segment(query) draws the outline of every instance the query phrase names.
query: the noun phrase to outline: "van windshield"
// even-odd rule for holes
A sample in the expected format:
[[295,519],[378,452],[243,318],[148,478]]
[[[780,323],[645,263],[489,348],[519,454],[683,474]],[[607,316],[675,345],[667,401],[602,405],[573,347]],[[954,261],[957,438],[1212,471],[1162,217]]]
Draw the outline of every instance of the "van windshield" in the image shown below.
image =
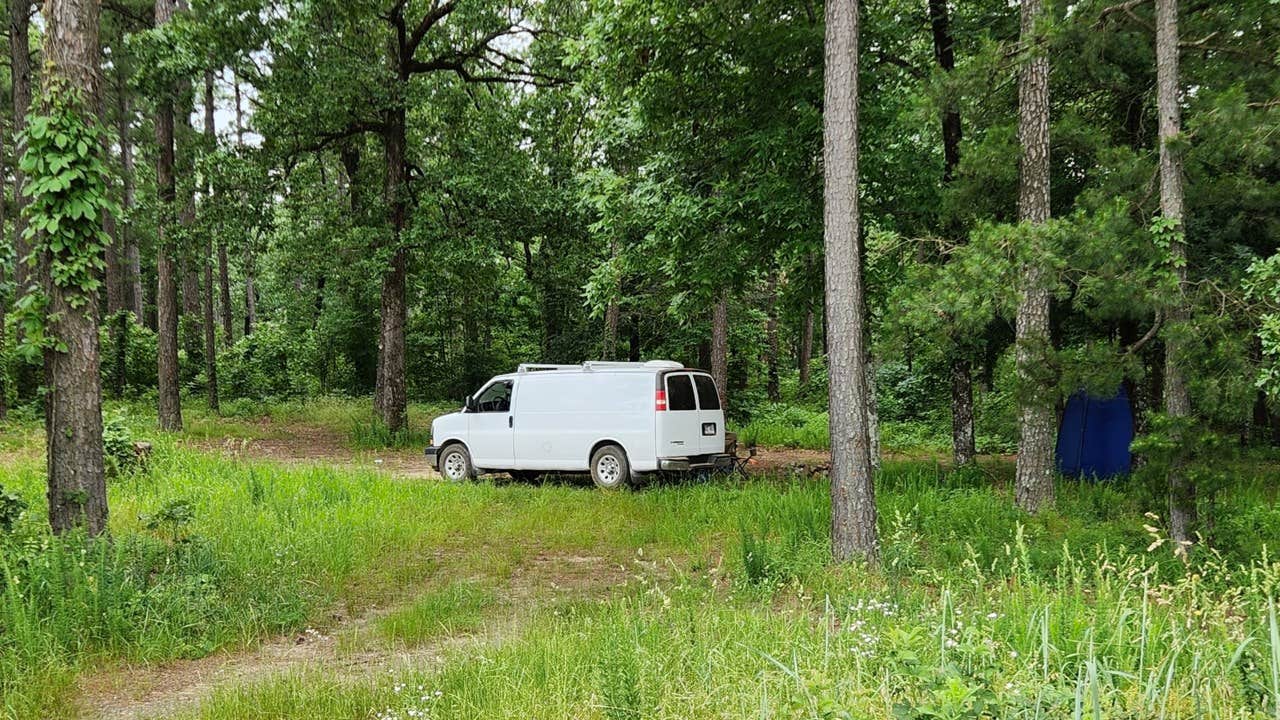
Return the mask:
[[715,384],[712,378],[706,375],[694,375],[693,377],[696,384],[701,409],[706,410],[717,410],[721,408],[720,402]]

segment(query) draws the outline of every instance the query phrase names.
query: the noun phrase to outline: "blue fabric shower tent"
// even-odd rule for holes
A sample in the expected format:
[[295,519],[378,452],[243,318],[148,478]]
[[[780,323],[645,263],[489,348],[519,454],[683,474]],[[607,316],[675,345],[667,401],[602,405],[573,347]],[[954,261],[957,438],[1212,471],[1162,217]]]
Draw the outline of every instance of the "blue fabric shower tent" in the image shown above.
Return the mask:
[[1058,469],[1065,476],[1079,478],[1106,478],[1128,474],[1131,469],[1130,445],[1134,435],[1133,411],[1125,388],[1121,386],[1113,398],[1092,397],[1083,391],[1073,394],[1068,401],[1061,422],[1056,451]]

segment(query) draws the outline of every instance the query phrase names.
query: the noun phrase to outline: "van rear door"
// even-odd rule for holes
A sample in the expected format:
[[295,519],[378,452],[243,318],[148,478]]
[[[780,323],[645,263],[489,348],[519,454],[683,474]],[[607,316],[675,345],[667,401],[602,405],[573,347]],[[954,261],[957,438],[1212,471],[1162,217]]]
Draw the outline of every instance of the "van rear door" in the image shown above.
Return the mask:
[[657,456],[662,458],[691,456],[700,454],[700,419],[692,377],[687,373],[667,373],[663,376],[666,404],[665,410],[656,413],[657,433]]
[[697,391],[699,406],[698,416],[699,422],[699,454],[717,454],[725,452],[725,419],[716,385],[710,376],[702,373],[697,373],[692,376]]

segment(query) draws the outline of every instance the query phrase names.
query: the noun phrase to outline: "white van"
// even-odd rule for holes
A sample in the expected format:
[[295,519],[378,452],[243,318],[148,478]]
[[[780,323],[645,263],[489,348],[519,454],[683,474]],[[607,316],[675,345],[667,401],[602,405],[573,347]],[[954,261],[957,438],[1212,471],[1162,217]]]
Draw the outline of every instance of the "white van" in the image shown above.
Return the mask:
[[427,458],[448,481],[460,481],[484,472],[501,471],[528,478],[544,472],[589,472],[598,487],[613,489],[632,481],[640,473],[685,470],[726,465],[724,416],[715,383],[706,372],[682,367],[680,363],[656,360],[642,363],[589,362],[578,365],[520,365],[517,372],[495,377],[467,399],[463,410],[438,417],[432,423],[432,445],[426,449]]

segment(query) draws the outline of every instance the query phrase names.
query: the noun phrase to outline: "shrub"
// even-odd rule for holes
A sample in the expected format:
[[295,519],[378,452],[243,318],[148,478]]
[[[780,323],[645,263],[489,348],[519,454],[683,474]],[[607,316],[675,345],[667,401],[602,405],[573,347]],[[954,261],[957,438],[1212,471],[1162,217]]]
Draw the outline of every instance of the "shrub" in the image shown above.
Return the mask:
[[259,324],[253,333],[242,338],[232,347],[224,351],[219,358],[219,390],[225,398],[252,398],[256,399],[302,397],[314,395],[319,392],[319,380],[312,366],[314,358],[320,356],[311,333],[299,336],[290,333],[286,327],[278,323],[263,322]]
[[135,449],[133,435],[123,415],[115,413],[104,418],[103,433],[104,465],[108,476],[117,476],[133,468],[137,463],[139,458]]

